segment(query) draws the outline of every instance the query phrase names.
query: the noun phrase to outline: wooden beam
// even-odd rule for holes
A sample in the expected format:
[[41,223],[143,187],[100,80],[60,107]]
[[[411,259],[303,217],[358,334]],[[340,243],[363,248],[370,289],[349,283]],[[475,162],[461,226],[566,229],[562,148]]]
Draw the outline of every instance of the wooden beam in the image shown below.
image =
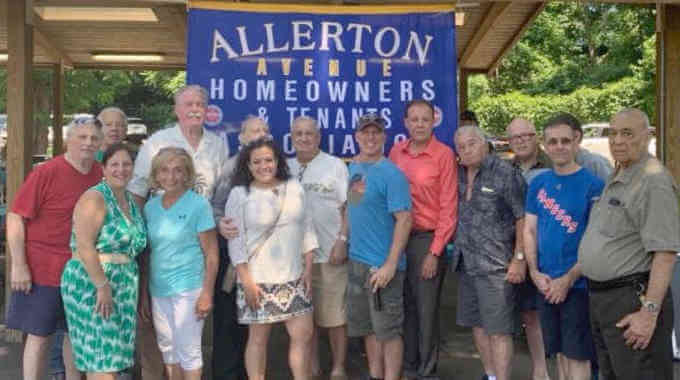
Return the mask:
[[188,0],[90,0],[86,1],[80,0],[34,0],[34,6],[67,7],[91,7],[114,8],[146,8],[167,5],[179,5],[186,6]]
[[64,152],[63,138],[62,134],[64,99],[65,76],[64,71],[64,65],[58,64],[54,65],[53,74],[53,103],[52,136],[52,152],[54,157]]
[[[56,62],[65,66],[72,69],[74,64],[70,57],[63,51],[59,45],[55,43],[42,32],[38,28],[34,28],[33,34],[35,43],[43,48],[49,56],[51,56]],[[36,14],[36,18],[38,17]]]
[[497,69],[505,55],[509,53],[512,49],[519,41],[523,35],[526,30],[531,26],[538,15],[542,12],[546,5],[546,2],[536,3],[536,9],[532,12],[529,15],[525,20],[520,28],[516,32],[512,39],[507,43],[495,59],[491,65],[488,70],[487,75],[491,75]]
[[161,23],[169,27],[171,31],[182,44],[182,50],[186,50],[187,20],[187,15],[185,7],[179,6],[166,6],[162,7],[156,7],[152,10]]
[[460,68],[459,85],[459,92],[458,96],[459,102],[459,114],[465,110],[467,110],[469,106],[468,103],[468,88],[470,71],[465,69]]
[[655,126],[657,139],[656,150],[657,157],[663,161],[665,156],[664,145],[665,138],[664,135],[664,109],[665,105],[663,99],[664,93],[663,82],[664,84],[663,49],[663,32],[665,21],[664,13],[665,11],[665,4],[657,4],[656,9],[656,58],[655,56],[656,64],[655,88],[656,92],[656,113],[653,121]]
[[659,82],[662,88],[661,99],[657,99],[657,104],[661,104],[662,116],[661,145],[663,143],[664,163],[674,176],[676,181],[680,181],[680,99],[677,95],[680,91],[680,5],[666,5],[662,7],[664,24],[661,33],[661,67],[657,67],[657,73],[660,77]]
[[[32,74],[33,50],[33,27],[29,22],[33,11],[22,1],[7,7],[6,20],[8,39],[8,52],[9,56],[7,66],[8,72],[7,95],[8,130],[7,145],[7,204],[11,204],[15,194],[21,185],[31,166],[33,119],[33,97]],[[8,254],[6,266],[6,277],[5,301],[9,301],[9,287],[11,276],[11,258]],[[20,340],[22,335],[17,332],[7,334],[10,340]]]
[[479,48],[484,45],[485,40],[493,30],[496,24],[506,13],[511,8],[512,2],[498,2],[493,4],[489,9],[487,13],[473,37],[465,48],[459,62],[459,67],[466,67],[474,55]]

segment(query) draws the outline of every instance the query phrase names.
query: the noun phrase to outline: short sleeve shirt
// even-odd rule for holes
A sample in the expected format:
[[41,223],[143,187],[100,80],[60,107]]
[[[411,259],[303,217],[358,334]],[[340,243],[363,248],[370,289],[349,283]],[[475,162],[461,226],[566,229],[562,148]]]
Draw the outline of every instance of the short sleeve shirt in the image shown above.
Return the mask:
[[95,185],[102,179],[102,170],[100,164],[95,162],[87,174],[83,174],[78,171],[61,155],[36,167],[32,170],[16,194],[10,211],[24,218],[25,228],[25,253],[33,282],[40,285],[58,286],[64,266],[72,255],[69,245],[74,207],[79,198],[86,190]]
[[[349,167],[350,180],[347,205],[348,209],[349,237],[349,258],[370,266],[381,267],[389,255],[393,239],[395,223],[394,213],[411,210],[411,201],[408,181],[403,173],[389,159],[382,159],[375,163],[351,163]],[[401,254],[398,270],[405,270],[405,255]]]
[[[578,247],[586,227],[592,203],[599,198],[604,182],[586,169],[582,168],[572,174],[560,175],[551,170],[536,177],[529,186],[526,203],[526,213],[537,216],[537,230],[538,266],[539,270],[553,278],[561,277],[569,271],[577,262]],[[585,288],[585,279],[581,278],[574,284],[574,288]]]
[[342,222],[341,207],[346,201],[348,182],[348,171],[347,166],[343,161],[324,152],[319,152],[311,161],[303,166],[295,157],[287,160],[292,176],[298,179],[305,191],[306,210],[310,213],[319,244],[319,249],[315,251],[314,262],[319,263],[328,262],[331,250],[339,235]]
[[193,149],[182,133],[178,125],[156,132],[143,144],[136,158],[133,173],[133,177],[127,188],[132,193],[145,198],[149,191],[149,177],[151,170],[151,164],[153,157],[164,147],[177,147],[185,149],[193,159],[197,177],[193,190],[210,201],[214,193],[216,182],[220,176],[223,165],[228,156],[228,149],[224,141],[214,133],[208,131],[204,128],[201,140],[197,149]]
[[144,212],[146,219],[151,250],[150,263],[150,292],[153,297],[165,297],[202,287],[204,272],[204,254],[200,243],[199,234],[215,228],[215,224],[212,214],[212,208],[207,200],[193,191],[188,190],[173,204],[166,210],[162,204],[162,195],[152,197],[145,205]]
[[526,191],[526,184],[520,169],[490,153],[483,161],[474,180],[471,199],[466,200],[467,178],[467,169],[463,167],[459,172],[459,219],[455,241],[455,247],[453,261],[454,269],[458,264],[458,260],[462,260],[462,269],[469,275],[485,275],[497,273],[504,273],[513,254],[516,234],[515,227],[516,221],[524,216],[524,206]]
[[651,271],[652,253],[660,251],[680,252],[680,218],[678,210],[678,188],[668,170],[655,158],[647,155],[640,160],[627,168],[619,168],[607,183],[600,198],[593,207],[588,225],[579,249],[578,259],[584,275],[590,279],[597,281],[606,281],[637,273]]

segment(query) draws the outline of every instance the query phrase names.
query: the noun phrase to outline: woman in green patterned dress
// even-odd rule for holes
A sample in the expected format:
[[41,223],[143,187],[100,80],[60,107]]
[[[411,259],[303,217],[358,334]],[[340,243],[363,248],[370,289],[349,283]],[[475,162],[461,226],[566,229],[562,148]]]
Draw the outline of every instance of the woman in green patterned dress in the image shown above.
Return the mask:
[[141,212],[137,207],[132,197],[125,189],[132,174],[133,163],[130,149],[125,144],[114,144],[104,153],[103,162],[104,180],[82,195],[75,207],[71,247],[74,256],[67,264],[62,275],[61,290],[76,368],[87,373],[87,379],[114,379],[115,373],[132,366],[135,342],[138,289],[138,269],[135,258],[146,246],[146,230]]

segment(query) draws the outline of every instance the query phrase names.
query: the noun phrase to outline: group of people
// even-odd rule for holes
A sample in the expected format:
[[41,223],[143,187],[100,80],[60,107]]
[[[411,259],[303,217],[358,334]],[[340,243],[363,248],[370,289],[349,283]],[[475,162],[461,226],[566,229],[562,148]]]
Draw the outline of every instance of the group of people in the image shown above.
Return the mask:
[[[549,379],[545,356],[557,356],[559,379],[588,379],[596,366],[604,379],[672,379],[671,346],[672,305],[667,291],[676,254],[680,249],[680,225],[676,185],[665,167],[647,153],[648,119],[640,110],[626,109],[612,116],[610,142],[615,169],[603,158],[580,149],[581,125],[572,115],[559,114],[545,124],[542,150],[535,127],[527,120],[516,118],[506,128],[515,159],[506,162],[490,151],[488,141],[475,120],[461,122],[454,135],[455,151],[434,137],[435,109],[427,100],[414,100],[406,105],[403,122],[410,136],[384,155],[386,121],[377,114],[365,114],[357,121],[355,135],[360,152],[347,163],[320,150],[321,132],[316,120],[302,115],[292,122],[290,133],[296,156],[286,159],[263,118],[249,117],[241,124],[240,151],[230,158],[224,140],[203,128],[208,97],[202,87],[189,84],[175,93],[176,126],[154,133],[135,155],[112,128],[125,121],[121,110],[109,107],[97,118],[72,124],[66,136],[67,152],[34,169],[17,194],[8,215],[8,240],[12,261],[12,295],[6,324],[27,333],[23,364],[24,380],[41,378],[51,335],[61,327],[68,331],[63,352],[67,380],[86,372],[89,379],[113,379],[138,361],[144,379],[201,379],[203,365],[201,345],[205,318],[213,313],[213,379],[266,379],[267,344],[273,324],[283,323],[291,339],[287,355],[293,379],[315,379],[325,375],[319,360],[319,334],[328,331],[332,363],[327,375],[333,380],[345,380],[348,337],[362,337],[368,361],[366,379],[438,379],[440,326],[439,311],[444,276],[451,270],[458,275],[457,324],[471,328],[487,379],[510,379],[514,335],[523,323],[532,358],[532,379]],[[445,250],[450,241],[454,246],[450,259]]]

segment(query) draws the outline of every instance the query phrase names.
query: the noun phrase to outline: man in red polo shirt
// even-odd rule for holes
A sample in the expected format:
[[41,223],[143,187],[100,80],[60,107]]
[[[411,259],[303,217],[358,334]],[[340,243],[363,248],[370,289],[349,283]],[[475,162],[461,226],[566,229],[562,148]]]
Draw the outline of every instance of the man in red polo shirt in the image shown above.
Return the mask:
[[[47,356],[49,338],[59,325],[65,326],[64,313],[60,292],[60,281],[63,268],[72,255],[69,244],[71,234],[73,209],[81,194],[102,180],[102,168],[95,160],[95,154],[102,140],[101,123],[95,119],[83,119],[71,124],[66,136],[67,152],[35,168],[28,176],[16,194],[7,217],[7,240],[11,257],[11,283],[12,293],[7,315],[7,327],[20,330],[27,334],[23,356],[23,380],[42,380]],[[72,362],[69,340],[64,338],[64,355],[67,379],[76,379],[79,375]]]
[[409,132],[410,139],[394,145],[390,153],[389,157],[405,174],[409,182],[413,208],[412,212],[413,224],[410,237],[406,248],[407,268],[404,286],[404,358],[403,363],[404,375],[409,379],[439,379],[436,373],[439,349],[439,313],[440,297],[445,270],[445,266],[440,257],[453,234],[457,219],[457,205],[458,201],[456,160],[453,151],[437,139],[433,134],[435,113],[432,105],[424,100],[413,100],[406,107],[404,123]]

